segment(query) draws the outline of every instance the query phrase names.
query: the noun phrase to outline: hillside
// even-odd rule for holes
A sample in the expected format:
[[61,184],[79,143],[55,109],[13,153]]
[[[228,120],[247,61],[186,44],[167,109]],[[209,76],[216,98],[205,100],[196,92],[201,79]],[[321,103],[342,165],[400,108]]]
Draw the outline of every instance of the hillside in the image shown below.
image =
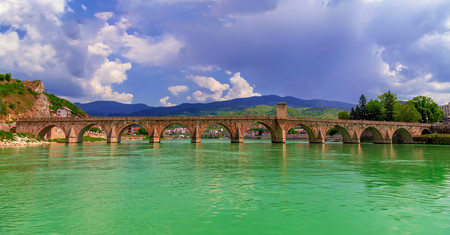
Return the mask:
[[151,107],[141,104],[124,104],[108,101],[100,101],[84,104],[77,103],[78,106],[87,112],[90,116],[190,116],[225,115],[253,107],[259,105],[274,106],[279,102],[283,102],[287,103],[289,107],[296,108],[310,108],[303,111],[303,113],[310,112],[311,115],[316,116],[320,110],[331,109],[349,110],[355,105],[347,103],[334,101],[320,100],[305,100],[292,97],[283,97],[271,95],[257,97],[241,98],[232,100],[208,103],[186,103],[171,107]]
[[55,96],[56,95],[44,93],[44,84],[40,81],[23,81],[12,78],[10,74],[0,74],[0,123],[14,123],[17,118],[47,118],[51,117],[50,112],[51,109],[56,109],[62,106],[66,106],[72,109],[74,114],[86,115],[83,111],[68,101]]
[[[338,117],[338,112],[343,111],[335,108],[294,108],[287,106],[288,117],[301,117],[324,118],[328,118],[333,119]],[[276,106],[259,105],[247,109],[241,110],[235,112],[223,113],[223,116],[276,116]]]

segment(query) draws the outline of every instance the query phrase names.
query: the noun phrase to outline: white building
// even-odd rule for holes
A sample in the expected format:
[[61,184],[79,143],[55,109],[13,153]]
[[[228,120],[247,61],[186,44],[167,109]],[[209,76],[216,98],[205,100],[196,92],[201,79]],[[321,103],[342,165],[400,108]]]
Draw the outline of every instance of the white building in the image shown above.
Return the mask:
[[450,120],[450,102],[447,104],[439,106],[439,110],[440,109],[444,111],[444,120]]
[[64,106],[61,107],[56,110],[56,116],[59,117],[71,117],[72,113],[71,114],[71,109],[68,108]]

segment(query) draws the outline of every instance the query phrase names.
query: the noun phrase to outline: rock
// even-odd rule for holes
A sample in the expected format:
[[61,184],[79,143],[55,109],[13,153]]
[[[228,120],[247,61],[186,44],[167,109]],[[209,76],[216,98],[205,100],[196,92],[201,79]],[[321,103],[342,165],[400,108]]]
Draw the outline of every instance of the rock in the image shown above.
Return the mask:
[[42,94],[44,91],[44,85],[42,81],[38,80],[32,81],[27,81],[29,80],[25,81],[24,82],[24,86],[31,89],[33,91],[37,93]]

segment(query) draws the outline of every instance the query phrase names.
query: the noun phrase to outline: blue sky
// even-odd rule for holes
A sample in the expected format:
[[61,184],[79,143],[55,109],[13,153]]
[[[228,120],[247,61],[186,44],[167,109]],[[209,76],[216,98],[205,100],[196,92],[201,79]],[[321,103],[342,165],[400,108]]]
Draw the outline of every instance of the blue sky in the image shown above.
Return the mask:
[[120,0],[113,1],[77,0],[0,0],[0,73],[10,72],[18,79],[43,80],[47,91],[74,101],[85,102],[100,100],[112,100],[124,103],[143,103],[154,106],[168,106],[189,102],[205,102],[271,94],[309,99],[325,99],[356,103],[362,93],[370,99],[388,90],[398,93],[399,98],[405,100],[418,95],[430,96],[441,105],[450,101],[450,1],[444,0],[247,0]]

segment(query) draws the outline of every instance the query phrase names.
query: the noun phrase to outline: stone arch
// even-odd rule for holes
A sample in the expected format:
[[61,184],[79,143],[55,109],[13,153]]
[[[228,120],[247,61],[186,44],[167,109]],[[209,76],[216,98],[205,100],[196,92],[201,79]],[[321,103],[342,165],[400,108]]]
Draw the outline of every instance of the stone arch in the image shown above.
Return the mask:
[[163,134],[165,130],[166,129],[170,126],[175,125],[180,125],[187,129],[190,135],[193,136],[195,131],[191,127],[190,129],[190,125],[187,124],[182,122],[172,122],[167,124],[162,127],[158,134],[158,137],[161,137]]
[[82,143],[82,139],[85,132],[88,130],[93,126],[100,126],[102,128],[102,132],[105,132],[105,135],[106,139],[109,135],[109,134],[107,130],[103,125],[96,123],[89,123],[91,124],[83,125],[85,126],[81,128],[77,135],[77,143]]
[[55,124],[51,124],[44,127],[37,132],[37,136],[43,139],[49,139],[45,137],[47,136],[47,135],[51,130],[52,128],[56,127],[62,130],[64,134],[65,137],[63,138],[67,138],[68,136],[67,130],[66,130],[62,127]]
[[412,134],[407,130],[404,128],[399,128],[393,133],[391,138],[393,142],[402,143],[412,143],[414,142]]
[[245,125],[243,130],[243,136],[245,136],[245,134],[250,128],[253,124],[260,124],[264,126],[269,132],[271,136],[272,141],[272,143],[275,137],[276,139],[276,133],[273,127],[269,124],[263,121],[257,120],[253,120],[255,121],[247,122]]
[[119,143],[121,142],[121,138],[126,129],[134,125],[138,125],[142,128],[143,128],[148,132],[146,133],[151,133],[149,129],[145,126],[140,123],[136,122],[137,123],[130,123],[118,129],[120,130],[117,136],[117,142]]
[[289,133],[288,132],[290,129],[295,127],[296,126],[300,126],[305,130],[308,135],[308,137],[311,141],[311,139],[315,139],[316,138],[316,134],[313,129],[309,126],[305,124],[299,123],[298,124],[290,125],[286,128],[285,133]]
[[335,125],[328,128],[325,133],[326,134],[333,128],[335,128],[338,132],[338,133],[342,135],[343,144],[344,143],[350,143],[352,142],[352,138],[350,132],[343,126],[339,125]]
[[199,131],[202,137],[204,133],[210,126],[217,125],[223,126],[228,132],[230,136],[228,137],[231,139],[233,139],[234,135],[234,133],[233,133],[231,128],[227,125],[220,122],[210,122],[206,123],[203,127],[205,128],[201,128]]
[[[359,138],[360,140],[364,140],[363,134],[365,134],[367,130],[368,131],[373,135],[373,143],[383,143],[385,142],[384,139],[382,132],[375,127],[374,126],[370,126],[368,127],[367,127],[360,133]],[[360,141],[363,142],[365,141]]]
[[432,133],[429,129],[426,128],[421,131],[421,135],[429,134],[433,134]]

